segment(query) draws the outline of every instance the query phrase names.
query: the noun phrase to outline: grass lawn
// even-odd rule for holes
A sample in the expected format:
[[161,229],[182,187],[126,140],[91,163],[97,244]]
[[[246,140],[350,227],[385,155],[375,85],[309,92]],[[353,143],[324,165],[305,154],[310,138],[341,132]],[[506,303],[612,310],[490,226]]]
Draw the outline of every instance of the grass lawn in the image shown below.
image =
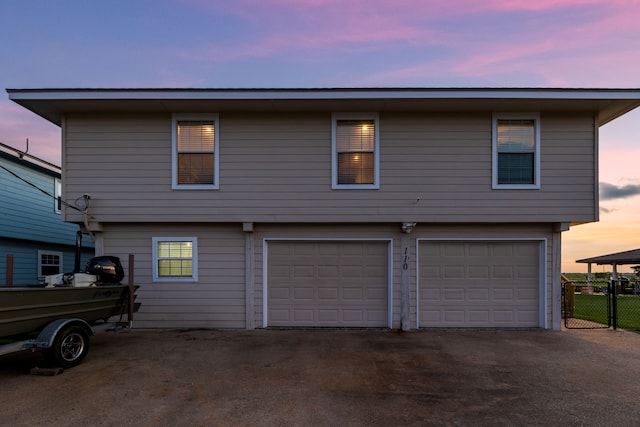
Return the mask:
[[[607,297],[601,294],[589,295],[575,294],[575,307],[574,316],[575,318],[587,320],[607,325]],[[640,296],[626,295],[620,295],[617,300],[618,328],[627,330],[640,331]]]

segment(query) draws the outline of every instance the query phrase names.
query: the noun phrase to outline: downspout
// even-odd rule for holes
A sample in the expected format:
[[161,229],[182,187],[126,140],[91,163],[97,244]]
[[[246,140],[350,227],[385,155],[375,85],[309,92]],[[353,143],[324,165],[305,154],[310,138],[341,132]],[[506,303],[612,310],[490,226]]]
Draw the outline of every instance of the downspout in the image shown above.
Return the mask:
[[80,271],[81,249],[82,247],[82,232],[83,231],[79,230],[76,233],[76,245],[75,250],[74,267],[73,272],[75,273],[79,273]]
[[91,198],[89,194],[84,194],[83,197],[85,205],[83,211],[83,215],[84,225],[87,232],[91,238],[94,243],[95,243],[95,233],[92,232],[89,226],[89,216],[88,212],[89,208],[89,201]]

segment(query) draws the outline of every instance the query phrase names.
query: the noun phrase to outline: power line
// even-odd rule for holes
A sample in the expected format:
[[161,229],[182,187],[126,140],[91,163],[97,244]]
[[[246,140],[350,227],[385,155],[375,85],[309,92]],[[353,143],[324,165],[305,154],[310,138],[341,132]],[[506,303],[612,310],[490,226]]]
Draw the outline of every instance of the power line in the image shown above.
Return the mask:
[[[46,191],[24,178],[2,165],[0,165],[0,169],[1,168],[20,180],[51,198],[55,200],[57,199],[56,196]],[[79,212],[84,213],[84,211],[79,208],[68,203],[60,198],[60,202],[66,206]]]

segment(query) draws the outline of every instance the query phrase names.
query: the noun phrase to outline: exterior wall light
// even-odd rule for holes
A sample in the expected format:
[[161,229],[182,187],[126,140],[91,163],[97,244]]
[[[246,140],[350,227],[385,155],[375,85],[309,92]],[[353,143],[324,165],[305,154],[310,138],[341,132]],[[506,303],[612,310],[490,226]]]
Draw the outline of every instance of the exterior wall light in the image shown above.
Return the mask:
[[405,233],[410,234],[414,227],[415,227],[416,223],[414,223],[406,222],[402,224],[402,232]]

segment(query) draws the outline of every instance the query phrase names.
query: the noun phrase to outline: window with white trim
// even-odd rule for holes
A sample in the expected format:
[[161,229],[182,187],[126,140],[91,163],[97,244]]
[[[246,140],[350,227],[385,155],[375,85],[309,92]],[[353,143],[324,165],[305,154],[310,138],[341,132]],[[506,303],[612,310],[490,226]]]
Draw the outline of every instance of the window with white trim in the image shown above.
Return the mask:
[[37,252],[38,260],[38,276],[40,281],[46,276],[59,274],[63,272],[63,252],[51,251],[40,250]]
[[332,189],[379,189],[379,121],[377,113],[334,113],[332,117]]
[[493,158],[492,185],[494,189],[540,189],[540,119],[538,113],[495,113],[493,117],[493,129],[492,134]]
[[172,119],[172,189],[219,189],[218,181],[219,175],[218,167],[219,163],[219,130],[217,114],[173,114]]
[[169,281],[173,282],[180,281],[194,282],[198,280],[197,247],[197,237],[152,237],[153,277],[153,281]]

